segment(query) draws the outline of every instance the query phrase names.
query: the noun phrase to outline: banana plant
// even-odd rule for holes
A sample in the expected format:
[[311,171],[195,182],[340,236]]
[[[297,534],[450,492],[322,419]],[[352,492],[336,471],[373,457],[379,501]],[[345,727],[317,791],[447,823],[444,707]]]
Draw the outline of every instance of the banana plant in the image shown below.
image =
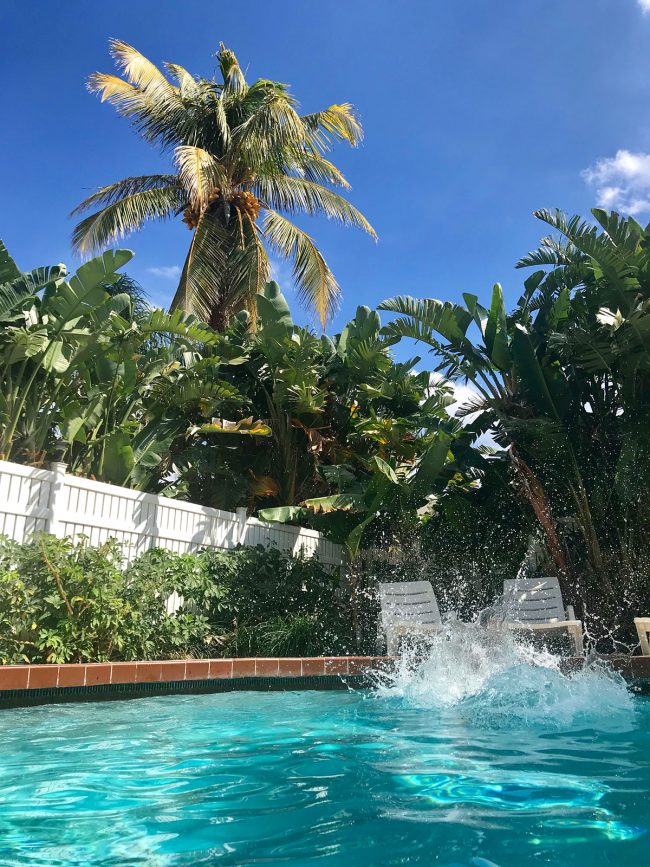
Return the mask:
[[21,272],[2,241],[0,239],[0,322],[10,322],[12,315],[18,315],[26,303],[39,292],[51,284],[55,285],[62,281],[67,274],[67,268],[62,264],[38,268],[28,272]]
[[[101,336],[101,352],[86,357],[76,372],[84,398],[66,406],[62,434],[68,445],[65,455],[70,461],[73,470],[118,484],[146,490],[165,467],[169,468],[173,442],[216,431],[216,425],[205,420],[239,410],[245,402],[235,387],[219,377],[220,357],[210,354],[218,339],[217,333],[190,314],[152,309],[134,319],[114,313]],[[262,428],[251,425],[245,432],[264,436]],[[245,433],[241,425],[236,425],[239,433]]]
[[98,331],[109,319],[112,311],[123,306],[125,299],[121,296],[110,297],[101,286],[118,280],[117,270],[133,257],[129,250],[109,251],[86,263],[66,282],[65,267],[60,265],[21,275],[4,247],[0,252],[3,283],[0,287],[0,307],[3,327],[0,337],[0,356],[3,368],[0,410],[0,456],[10,457],[18,450],[34,459],[43,454],[52,421],[49,417],[59,397],[68,394],[73,380],[67,374],[76,358],[98,340]]
[[[477,296],[467,293],[463,295],[465,306],[436,300],[398,297],[382,302],[380,308],[400,315],[384,328],[384,334],[391,339],[411,338],[426,343],[440,359],[437,369],[450,379],[460,379],[472,385],[476,393],[459,411],[459,418],[479,413],[478,427],[485,431],[491,429],[499,442],[508,449],[516,473],[519,491],[528,500],[545,532],[550,553],[561,576],[568,576],[569,566],[549,499],[543,486],[525,459],[526,449],[521,447],[525,432],[533,430],[533,436],[544,436],[556,446],[560,454],[568,455],[572,470],[576,469],[575,460],[571,460],[572,448],[562,424],[557,403],[566,402],[566,383],[563,376],[540,359],[535,331],[524,325],[517,315],[507,316],[501,285],[495,284],[489,308],[482,307]],[[562,293],[553,303],[549,318],[560,323],[561,317],[558,308],[565,303],[566,294]],[[581,478],[577,472],[577,488],[583,496],[580,500],[587,526],[591,523]],[[479,340],[471,340],[472,329],[478,334]],[[540,419],[546,424],[543,431],[538,427]]]
[[[394,339],[383,339],[379,314],[360,306],[355,317],[336,338],[320,340],[320,378],[327,391],[326,400],[308,408],[321,423],[319,438],[313,436],[316,420],[311,421],[311,441],[316,471],[330,492],[323,496],[290,499],[290,491],[284,490],[284,505],[260,510],[260,517],[272,521],[305,521],[346,546],[351,557],[356,557],[362,545],[379,525],[394,525],[399,516],[416,515],[418,507],[424,508],[436,491],[442,492],[452,478],[466,478],[450,447],[462,429],[447,415],[446,408],[454,399],[444,386],[431,391],[428,372],[414,373],[419,357],[397,365],[389,353]],[[301,338],[285,317],[283,326],[296,344],[300,346]],[[279,328],[273,324],[273,347],[278,347]],[[331,440],[326,449],[322,445],[328,434]],[[314,343],[314,359],[319,356]],[[264,335],[264,322],[259,331]]]
[[[430,513],[438,499],[453,489],[465,489],[475,484],[480,474],[480,454],[475,452],[475,468],[466,462],[467,443],[462,443],[462,431],[451,423],[448,429],[426,434],[417,445],[409,443],[418,456],[402,460],[395,456],[383,458],[377,453],[355,465],[323,466],[319,469],[326,480],[338,490],[328,496],[305,499],[300,505],[259,510],[260,519],[271,521],[308,523],[334,540],[345,545],[350,559],[355,560],[361,548],[372,542],[381,544],[381,530],[393,529],[407,521],[415,523]],[[383,445],[384,437],[378,434]]]
[[272,447],[270,476],[276,484],[268,489],[276,489],[281,501],[291,503],[295,502],[302,485],[312,474],[312,458],[306,443],[323,419],[327,395],[324,385],[324,368],[322,342],[309,331],[294,324],[288,305],[277,283],[269,282],[257,297],[257,320],[254,334],[249,334],[245,342],[246,362],[235,369],[248,379],[246,389],[262,421],[269,428]]
[[[234,385],[219,378],[220,357],[213,352],[221,339],[214,330],[191,314],[134,306],[131,293],[118,291],[126,282],[118,270],[132,258],[130,250],[109,251],[81,266],[68,281],[65,266],[60,265],[21,274],[4,246],[0,244],[0,288],[2,380],[0,395],[0,454],[37,464],[54,455],[68,462],[72,471],[110,482],[146,489],[170,457],[173,441],[194,436],[209,418],[237,413],[245,402]],[[253,424],[245,432],[265,436],[266,430]],[[222,346],[230,364],[235,362],[231,352]]]

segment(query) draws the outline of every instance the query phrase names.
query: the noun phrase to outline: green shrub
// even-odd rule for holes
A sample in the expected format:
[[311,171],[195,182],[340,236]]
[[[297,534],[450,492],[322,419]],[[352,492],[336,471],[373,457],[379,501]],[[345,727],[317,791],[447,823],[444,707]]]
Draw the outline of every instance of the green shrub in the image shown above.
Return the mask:
[[316,558],[292,557],[273,548],[257,546],[240,548],[233,551],[210,551],[204,553],[214,584],[227,589],[226,594],[219,599],[219,608],[213,607],[209,613],[223,655],[322,655],[347,652],[351,645],[350,619],[345,600],[340,591],[340,579],[337,572],[331,573]]
[[[208,614],[212,608],[218,608],[220,598],[226,590],[214,583],[208,570],[204,554],[178,554],[162,549],[153,549],[144,553],[128,567],[125,573],[125,597],[133,608],[138,610],[143,620],[143,627],[138,645],[130,648],[132,658],[175,658],[189,655],[200,656],[209,655],[211,629]],[[175,594],[183,601],[172,617],[167,612],[167,600]]]
[[[329,573],[317,560],[289,556],[274,549],[259,547],[181,555],[161,549],[148,550],[123,571],[121,547],[113,540],[95,549],[84,540],[77,543],[42,535],[23,545],[0,538],[0,660],[3,664],[80,662],[229,655],[316,655],[346,652],[350,646],[349,617],[339,591],[339,575]],[[174,613],[167,612],[167,599],[175,595],[180,606]]]
[[82,542],[73,546],[69,541],[43,535],[22,546],[6,540],[0,540],[0,657],[5,663],[38,662],[102,661],[122,657],[131,635],[140,629],[138,612],[133,610],[121,594],[124,582],[120,566],[121,552],[113,541],[95,549]]
[[[167,615],[165,586],[157,594],[154,585],[156,575],[129,584],[128,573],[121,571],[122,555],[120,547],[114,540],[94,549],[83,540],[75,544],[43,534],[22,545],[0,538],[0,659],[3,663],[40,662],[58,663],[103,661],[184,655],[192,645],[205,639],[210,630],[206,618],[183,610],[174,616]],[[185,589],[181,581],[175,581],[176,589],[182,594]]]

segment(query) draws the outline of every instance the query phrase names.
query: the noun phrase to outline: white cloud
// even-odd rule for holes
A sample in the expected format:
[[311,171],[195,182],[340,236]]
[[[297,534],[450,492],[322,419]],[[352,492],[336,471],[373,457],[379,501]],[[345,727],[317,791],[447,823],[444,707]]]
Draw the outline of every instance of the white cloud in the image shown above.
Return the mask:
[[[587,184],[595,189],[599,206],[607,209],[620,211],[633,216],[650,211],[650,154],[642,153],[634,153],[621,148],[614,157],[601,159],[581,173]],[[649,11],[650,11],[650,0],[643,0]]]
[[[441,373],[437,372],[432,372],[430,376],[430,385],[447,384],[452,390],[455,398],[455,402],[447,407],[447,411],[450,416],[455,416],[460,408],[471,400],[478,398],[480,394],[476,388],[469,383],[465,384],[458,382],[447,381]],[[469,423],[477,417],[478,413],[466,417],[462,420],[464,424]]]
[[146,270],[151,274],[167,280],[175,280],[179,278],[181,273],[181,268],[175,265],[173,266],[163,266],[151,267]]
[[639,6],[644,13],[649,12],[650,12],[650,0],[637,0]]
[[[467,403],[475,400],[480,397],[480,392],[470,383],[450,382],[445,380],[444,376],[438,372],[432,372],[430,375],[430,384],[433,386],[444,382],[451,387],[456,401],[445,409],[451,417],[455,417],[459,409]],[[493,437],[491,428],[484,433],[479,435],[473,442],[474,446],[484,445],[501,450],[501,447],[496,442]],[[478,412],[463,417],[461,421],[463,425],[471,424],[478,416]]]

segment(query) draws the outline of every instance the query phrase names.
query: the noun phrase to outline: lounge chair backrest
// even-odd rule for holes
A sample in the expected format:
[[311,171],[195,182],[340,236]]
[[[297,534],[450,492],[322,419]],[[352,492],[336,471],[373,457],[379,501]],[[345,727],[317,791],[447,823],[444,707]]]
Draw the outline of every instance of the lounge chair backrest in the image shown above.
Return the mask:
[[540,624],[556,621],[561,622],[566,620],[566,616],[558,579],[553,577],[534,579],[504,579],[504,602],[508,612],[507,616],[509,621],[521,623]]
[[431,583],[427,581],[414,581],[412,582],[388,582],[379,584],[379,596],[381,604],[382,622],[385,631],[396,625],[440,624],[441,620],[439,609]]

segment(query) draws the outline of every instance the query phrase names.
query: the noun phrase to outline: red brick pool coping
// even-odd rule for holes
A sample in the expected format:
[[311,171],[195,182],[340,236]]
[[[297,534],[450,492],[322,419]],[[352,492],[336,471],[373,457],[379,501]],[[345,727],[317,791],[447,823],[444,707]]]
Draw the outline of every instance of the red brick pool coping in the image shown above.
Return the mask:
[[0,692],[7,691],[126,684],[142,684],[259,678],[305,678],[360,675],[386,667],[392,661],[386,657],[310,657],[306,658],[251,658],[155,661],[78,664],[53,664],[0,666]]
[[[253,679],[295,679],[297,689],[301,679],[313,683],[314,679],[364,675],[391,667],[393,661],[390,657],[368,656],[347,656],[343,657],[268,658],[203,659],[77,664],[12,665],[0,667],[0,696],[3,692],[25,690],[52,690],[61,688],[107,686],[113,685],[182,683],[197,681],[203,682],[244,679],[249,682]],[[600,658],[628,679],[650,679],[650,657],[613,656]],[[578,668],[585,663],[582,657],[566,659],[566,669]]]

